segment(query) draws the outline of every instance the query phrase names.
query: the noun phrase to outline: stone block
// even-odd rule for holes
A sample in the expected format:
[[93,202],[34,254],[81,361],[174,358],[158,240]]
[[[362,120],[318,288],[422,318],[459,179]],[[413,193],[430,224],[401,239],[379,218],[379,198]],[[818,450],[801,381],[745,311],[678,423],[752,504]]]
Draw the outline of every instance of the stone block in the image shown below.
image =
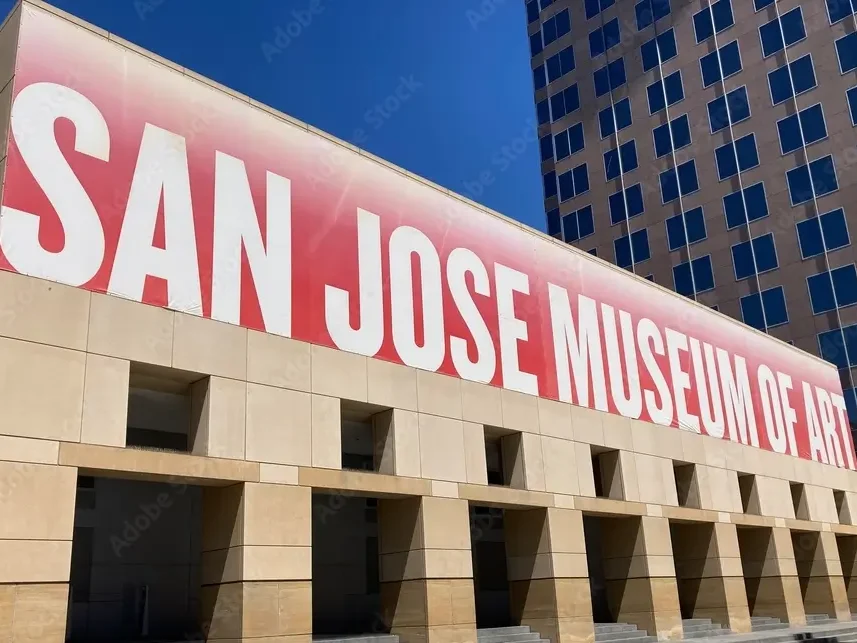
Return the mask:
[[259,331],[249,330],[247,337],[247,380],[251,382],[300,391],[309,392],[311,387],[311,371],[310,344]]
[[312,459],[311,431],[312,415],[311,394],[255,384],[247,384],[246,430],[246,457],[251,460],[279,464],[310,466]]
[[183,313],[175,313],[172,355],[172,367],[205,375],[212,375],[246,381],[247,369],[247,329],[234,325]]

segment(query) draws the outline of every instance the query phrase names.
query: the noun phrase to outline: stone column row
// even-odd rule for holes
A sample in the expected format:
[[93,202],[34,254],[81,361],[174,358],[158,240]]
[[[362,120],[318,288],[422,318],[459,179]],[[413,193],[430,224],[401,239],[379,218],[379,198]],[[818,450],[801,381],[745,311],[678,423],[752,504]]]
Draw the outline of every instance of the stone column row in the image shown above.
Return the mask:
[[[710,618],[738,632],[748,632],[750,616],[774,616],[794,625],[806,622],[805,611],[850,620],[848,593],[857,563],[857,537],[841,539],[829,532],[794,532],[785,528],[740,527],[729,524],[673,523],[662,517],[602,517],[598,541],[600,570],[587,560],[583,515],[577,510],[552,508],[505,511],[505,530],[512,620],[529,626],[554,643],[593,640],[591,577],[603,584],[610,620],[634,624],[660,639],[682,638],[682,618]],[[204,490],[201,614],[208,641],[310,641],[312,634],[312,489],[255,482]],[[382,622],[405,643],[472,643],[477,639],[468,501],[448,498],[411,497],[379,501],[379,537]],[[67,615],[76,469],[0,463],[6,486],[0,489],[0,635],[14,631],[13,641],[63,642]],[[844,580],[840,556],[847,558],[848,586]]]

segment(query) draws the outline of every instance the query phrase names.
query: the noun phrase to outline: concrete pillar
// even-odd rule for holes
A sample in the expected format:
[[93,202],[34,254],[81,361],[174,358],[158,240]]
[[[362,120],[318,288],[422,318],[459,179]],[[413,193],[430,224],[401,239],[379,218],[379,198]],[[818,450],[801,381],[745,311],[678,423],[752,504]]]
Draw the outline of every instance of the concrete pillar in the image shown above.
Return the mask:
[[634,624],[660,639],[682,639],[683,633],[668,519],[655,517],[616,518],[604,519],[602,528],[604,575],[610,611],[616,621]]
[[809,614],[826,614],[839,620],[851,621],[851,616],[835,536],[832,532],[792,532],[792,541],[805,612]]
[[528,625],[551,643],[591,642],[594,638],[590,590],[587,567],[582,515],[580,511],[556,508],[526,510],[505,510],[505,523],[508,573],[510,584],[511,617],[522,625]]
[[0,641],[13,641],[17,643],[64,643],[68,617],[70,568],[77,472],[75,468],[22,463],[0,462]]
[[853,535],[845,535],[839,534],[836,538],[847,598],[851,613],[857,613],[857,536]]
[[793,625],[805,624],[806,620],[789,529],[783,528],[755,527],[738,528],[738,537],[750,615],[775,617]]
[[468,505],[466,500],[430,497],[379,500],[380,564],[381,596],[383,620],[392,633],[398,635],[403,643],[473,643],[476,639],[476,623]]
[[310,641],[312,625],[311,574],[311,488],[255,483],[241,483],[225,488],[205,488],[203,506],[202,586],[201,597],[203,626],[209,642],[276,640],[288,636],[290,641]]
[[750,619],[736,528],[733,524],[721,523],[674,523],[670,525],[681,611],[685,618],[709,618],[737,633],[751,631]]

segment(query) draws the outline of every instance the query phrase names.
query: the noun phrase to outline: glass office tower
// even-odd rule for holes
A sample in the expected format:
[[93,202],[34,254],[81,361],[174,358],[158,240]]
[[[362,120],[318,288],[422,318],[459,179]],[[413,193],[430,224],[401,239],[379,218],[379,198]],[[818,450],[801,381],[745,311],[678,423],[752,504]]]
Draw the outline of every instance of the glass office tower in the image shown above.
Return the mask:
[[857,285],[856,248],[857,175],[857,0],[530,0],[526,3],[539,131],[546,214],[549,234],[824,358],[839,366],[852,421],[857,423]]

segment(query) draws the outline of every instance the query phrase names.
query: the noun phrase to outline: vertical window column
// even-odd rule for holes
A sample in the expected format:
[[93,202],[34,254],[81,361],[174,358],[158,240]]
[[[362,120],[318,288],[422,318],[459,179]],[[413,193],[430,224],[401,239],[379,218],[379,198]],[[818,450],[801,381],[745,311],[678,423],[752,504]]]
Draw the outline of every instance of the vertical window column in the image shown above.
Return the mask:
[[[713,28],[710,35],[713,39],[715,50],[712,55],[716,56],[718,68],[717,78],[715,82],[710,84],[719,83],[723,96],[728,98],[723,102],[726,110],[726,119],[729,136],[727,152],[732,152],[736,169],[740,168],[738,156],[738,149],[733,124],[736,120],[731,116],[732,102],[728,99],[729,93],[726,86],[726,79],[734,69],[734,65],[724,65],[721,55],[721,47],[718,36],[718,28]],[[756,292],[761,298],[763,290],[761,283],[755,245],[751,242],[748,246],[755,282]],[[749,211],[746,200],[746,196],[742,173],[738,170],[737,177],[739,185],[739,191],[745,216],[744,224],[747,230],[748,235],[752,240],[752,232],[750,228],[750,222],[746,215]],[[767,333],[770,327],[765,312],[765,307],[761,305],[761,314],[762,330]],[[713,13],[715,8],[714,4],[718,4],[724,0],[720,0],[713,4],[710,0],[706,0],[706,10]],[[723,47],[730,47],[734,44],[736,51],[739,47],[736,40]],[[737,52],[739,69],[740,67],[740,52]],[[703,66],[703,75],[705,75],[705,70]]]

